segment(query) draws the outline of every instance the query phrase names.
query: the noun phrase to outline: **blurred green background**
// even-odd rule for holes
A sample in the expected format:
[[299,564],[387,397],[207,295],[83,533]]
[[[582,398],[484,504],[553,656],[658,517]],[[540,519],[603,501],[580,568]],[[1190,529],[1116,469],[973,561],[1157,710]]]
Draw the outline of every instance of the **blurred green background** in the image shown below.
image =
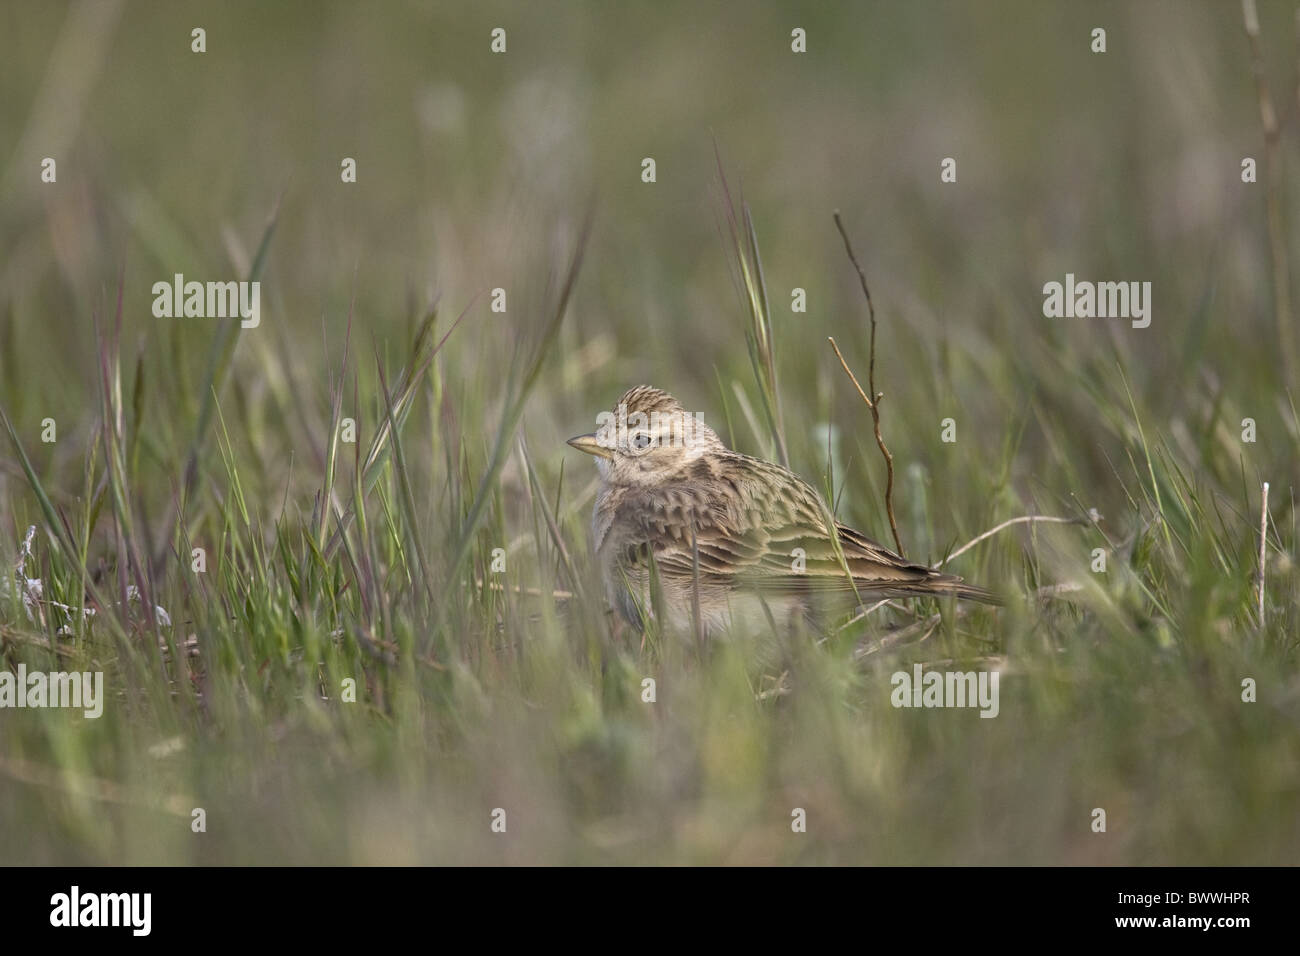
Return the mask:
[[[1300,432],[1275,320],[1260,112],[1237,3],[228,3],[11,3],[0,11],[0,405],[86,560],[60,552],[11,441],[0,435],[0,554],[10,567],[30,523],[48,597],[79,605],[82,579],[118,588],[121,514],[105,503],[101,361],[92,316],[111,329],[121,276],[120,369],[131,529],[159,602],[200,650],[188,672],[152,653],[155,631],[132,615],[60,637],[58,614],[32,622],[13,588],[0,596],[0,645],[7,667],[106,669],[116,703],[98,723],[60,712],[0,712],[0,862],[960,862],[1292,863],[1300,836],[1295,488]],[[635,383],[666,388],[741,451],[772,457],[744,337],[749,323],[727,231],[727,195],[750,206],[771,299],[777,373],[792,468],[835,495],[840,518],[888,542],[871,421],[824,340],[832,334],[865,384],[868,326],[860,289],[830,215],[840,209],[869,279],[879,321],[876,380],[898,477],[895,504],[908,556],[931,562],[1000,521],[1026,514],[1103,515],[1100,525],[1012,527],[953,563],[955,572],[1014,594],[1057,583],[1081,583],[1078,595],[950,620],[911,649],[860,653],[883,630],[934,609],[900,606],[841,640],[771,650],[743,635],[702,657],[611,633],[598,600],[552,602],[508,590],[572,591],[543,517],[553,509],[572,571],[594,582],[585,536],[593,470],[562,444]],[[385,463],[346,560],[309,547],[328,459],[333,394],[354,302],[341,415],[357,418],[362,456],[386,417],[375,357],[392,385],[434,300],[438,338],[465,312],[414,394],[400,461]],[[153,282],[244,278],[270,221],[259,329],[240,331],[179,532],[173,517],[202,409],[218,322],[152,317]],[[1004,670],[1002,716],[892,710],[887,676],[912,661]],[[1152,282],[1153,322],[1043,318],[1042,286],[1065,277]],[[1259,15],[1285,170],[1297,164],[1296,5],[1262,2]],[[1266,626],[1254,620],[1260,481],[1273,483]],[[572,302],[553,337],[547,319],[589,210],[593,224]],[[197,585],[184,555],[198,542],[230,558]],[[496,546],[508,548],[507,592],[480,588]],[[1276,197],[1284,225],[1296,220],[1297,191],[1284,172]],[[340,508],[353,504],[353,451],[343,446]],[[350,674],[363,686],[350,710],[331,689]],[[508,839],[488,832],[489,810],[513,812]],[[793,693],[762,695],[786,670],[801,675]],[[792,806],[810,808],[809,834],[789,833]],[[529,355],[542,371],[526,396],[516,389]],[[188,807],[208,808],[209,833],[190,833]],[[658,675],[660,703],[639,701],[644,675]],[[508,424],[517,395],[528,462]],[[1109,833],[1090,832],[1091,808],[1109,811]],[[1243,677],[1259,681],[1259,703],[1240,702]],[[1107,576],[1089,572],[1095,547],[1109,552]],[[1259,161],[1259,183],[1241,182],[1242,158]],[[489,51],[492,28],[507,30],[507,53]],[[343,157],[357,160],[357,183],[339,181]],[[793,28],[807,30],[807,53],[790,52]],[[45,156],[57,159],[57,183],[40,181]],[[957,160],[957,182],[940,182],[943,158]],[[792,289],[806,289],[807,313],[790,311]],[[956,420],[957,443],[938,440],[944,418]],[[57,443],[40,442],[45,417],[57,420]],[[1106,53],[1091,53],[1093,27],[1106,29]],[[657,182],[641,182],[642,158],[655,158]],[[1241,442],[1244,417],[1257,421],[1258,442]],[[495,287],[507,290],[507,312],[488,308]],[[193,28],[206,29],[206,53],[191,52]]]

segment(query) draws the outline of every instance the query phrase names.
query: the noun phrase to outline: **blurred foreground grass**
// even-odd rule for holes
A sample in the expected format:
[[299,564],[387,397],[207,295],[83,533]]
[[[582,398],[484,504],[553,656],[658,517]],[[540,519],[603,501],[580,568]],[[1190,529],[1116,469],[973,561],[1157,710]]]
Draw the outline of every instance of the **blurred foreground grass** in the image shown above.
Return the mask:
[[[0,592],[0,669],[103,670],[109,699],[99,720],[60,710],[0,710],[0,861],[50,863],[1294,863],[1300,843],[1300,759],[1295,488],[1300,424],[1276,348],[1261,186],[1240,183],[1240,157],[1263,155],[1248,58],[1235,5],[981,4],[783,5],[566,5],[225,7],[13,4],[0,13],[0,141],[13,144],[0,188],[0,401],[13,433],[0,435],[0,557],[14,568],[28,526],[39,529],[23,573],[44,587],[30,618],[18,586]],[[707,651],[612,634],[586,544],[594,471],[563,445],[632,383],[668,388],[742,451],[776,457],[745,340],[749,320],[726,236],[714,141],[732,186],[752,207],[770,298],[777,384],[791,466],[834,495],[841,518],[888,541],[871,421],[824,341],[833,334],[865,381],[866,311],[829,214],[841,208],[877,298],[883,429],[897,463],[896,513],[909,556],[932,562],[1005,519],[1033,513],[1102,521],[1012,526],[962,554],[951,569],[1018,598],[897,635],[937,607],[903,602],[821,644],[739,634]],[[261,276],[263,321],[257,330],[151,316],[151,284],[179,272],[199,280]],[[893,709],[889,676],[917,660],[946,669],[1002,669],[1000,712]],[[1040,288],[1065,275],[1154,283],[1153,325],[1043,318]],[[1275,90],[1289,89],[1290,5],[1261,6]],[[1260,482],[1273,483],[1264,627],[1254,613]],[[595,215],[571,300],[561,305],[593,191]],[[1109,53],[1088,53],[1089,29],[1108,27]],[[508,28],[509,53],[488,53],[488,30]],[[809,53],[788,52],[792,25],[809,30]],[[341,157],[358,158],[358,183],[339,183]],[[58,183],[39,182],[40,158],[54,153]],[[1020,599],[1059,583],[1080,586],[1054,599]],[[958,183],[939,182],[944,156],[958,157]],[[189,52],[193,26],[207,27],[208,53]],[[658,182],[639,181],[644,156],[657,158]],[[794,807],[807,809],[808,833],[790,832]],[[356,419],[357,444],[341,442],[341,418]],[[808,313],[790,312],[793,288],[807,290]],[[508,290],[507,312],[489,310],[495,287]],[[194,807],[207,811],[207,833],[190,832]],[[1107,810],[1107,833],[1090,831],[1094,807]],[[1107,573],[1092,574],[1093,548],[1107,550]],[[506,810],[507,833],[490,832],[493,809]]]

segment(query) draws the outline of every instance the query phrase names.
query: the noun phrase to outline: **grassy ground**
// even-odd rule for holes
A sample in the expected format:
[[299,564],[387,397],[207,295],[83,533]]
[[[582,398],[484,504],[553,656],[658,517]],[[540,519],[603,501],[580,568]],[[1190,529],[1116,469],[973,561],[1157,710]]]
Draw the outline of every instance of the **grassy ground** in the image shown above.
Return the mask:
[[[65,710],[0,710],[0,861],[47,863],[1293,863],[1300,844],[1300,570],[1296,565],[1300,424],[1276,325],[1260,115],[1239,10],[1232,4],[984,4],[518,5],[351,7],[7,5],[0,23],[0,318],[0,557],[22,577],[0,591],[0,669],[103,671],[107,700],[98,720]],[[778,401],[791,467],[833,494],[840,519],[890,541],[871,419],[825,340],[832,335],[865,382],[868,312],[830,215],[838,207],[873,288],[883,432],[895,458],[898,530],[910,557],[933,562],[1009,518],[1049,514],[1079,523],[1015,523],[958,555],[949,568],[1012,597],[1001,610],[897,601],[821,643],[738,633],[706,650],[612,631],[586,537],[595,470],[565,445],[632,383],[668,388],[740,451],[776,457],[763,402]],[[1153,282],[1153,324],[1043,317],[1041,287],[1065,274]],[[894,709],[890,676],[917,661],[944,670],[1001,670],[1000,712]],[[262,324],[152,317],[152,284],[178,273],[199,281],[259,278]],[[715,149],[737,210],[743,192],[762,254],[775,385],[750,360],[754,334]],[[1296,163],[1290,7],[1262,5],[1266,73],[1284,121],[1278,157]],[[1272,485],[1262,626],[1256,586],[1262,481]],[[1274,191],[1283,224],[1300,216],[1294,189]],[[494,26],[508,29],[507,53],[488,52]],[[789,52],[793,27],[808,30],[808,53]],[[1094,26],[1108,29],[1107,53],[1088,50]],[[1260,161],[1259,183],[1240,181],[1246,156]],[[957,183],[939,181],[942,158],[957,158]],[[357,159],[357,183],[340,182],[342,157]],[[207,29],[207,53],[190,52],[193,27]],[[57,158],[57,182],[40,182],[43,157]],[[807,811],[807,833],[791,832],[792,809]]]

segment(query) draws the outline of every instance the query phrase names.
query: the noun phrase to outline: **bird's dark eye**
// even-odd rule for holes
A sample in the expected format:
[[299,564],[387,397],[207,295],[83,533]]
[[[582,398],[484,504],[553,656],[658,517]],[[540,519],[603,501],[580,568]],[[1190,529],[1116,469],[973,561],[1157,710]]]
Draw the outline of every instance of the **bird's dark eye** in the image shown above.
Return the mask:
[[639,450],[643,450],[649,447],[652,440],[648,432],[640,432],[632,436],[630,443],[633,448]]

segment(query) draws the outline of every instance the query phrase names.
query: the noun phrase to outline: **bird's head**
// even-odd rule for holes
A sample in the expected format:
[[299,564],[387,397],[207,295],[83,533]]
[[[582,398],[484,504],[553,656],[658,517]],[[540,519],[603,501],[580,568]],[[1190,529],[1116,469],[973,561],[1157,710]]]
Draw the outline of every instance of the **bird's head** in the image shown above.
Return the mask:
[[597,415],[597,431],[570,439],[567,444],[594,457],[603,480],[616,485],[657,484],[675,477],[703,454],[725,449],[715,432],[704,423],[701,414],[689,412],[667,392],[648,386],[637,386],[624,393],[613,410]]

